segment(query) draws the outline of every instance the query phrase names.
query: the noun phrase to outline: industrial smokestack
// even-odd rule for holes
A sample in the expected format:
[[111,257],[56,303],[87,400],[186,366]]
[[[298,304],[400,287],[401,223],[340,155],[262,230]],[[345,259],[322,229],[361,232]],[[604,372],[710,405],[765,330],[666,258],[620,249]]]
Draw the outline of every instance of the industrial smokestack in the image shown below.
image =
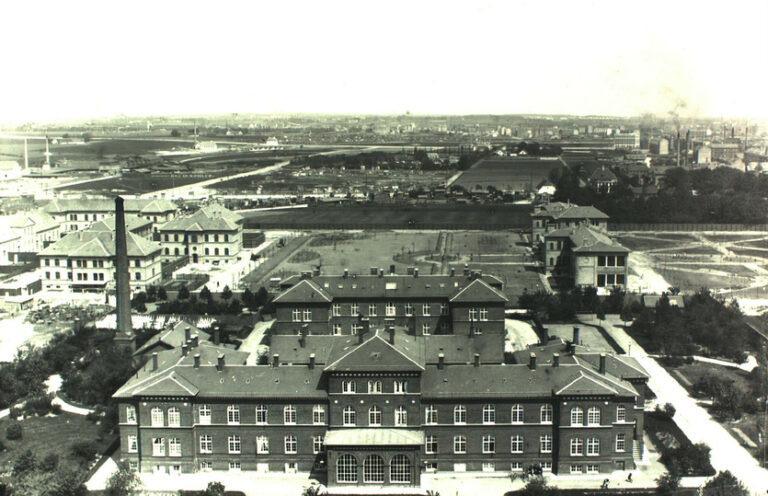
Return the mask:
[[131,313],[131,293],[129,275],[129,268],[125,222],[124,201],[119,195],[115,200],[115,248],[116,258],[115,263],[116,271],[115,275],[116,289],[117,323],[117,338],[122,341],[131,343],[131,348],[135,350],[135,337],[132,330]]

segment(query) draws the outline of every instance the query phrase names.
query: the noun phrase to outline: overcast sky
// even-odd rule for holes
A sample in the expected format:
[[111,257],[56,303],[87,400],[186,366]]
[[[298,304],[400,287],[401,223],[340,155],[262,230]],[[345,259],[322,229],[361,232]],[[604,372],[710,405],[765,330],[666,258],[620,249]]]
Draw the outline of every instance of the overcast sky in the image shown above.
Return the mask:
[[67,2],[4,1],[0,7],[3,25],[0,31],[0,122],[128,115],[210,113],[285,113],[308,112],[353,113],[547,113],[633,115],[650,112],[662,115],[676,109],[682,115],[768,117],[766,76],[768,71],[768,0],[688,1],[461,1],[301,1],[195,2],[187,1]]

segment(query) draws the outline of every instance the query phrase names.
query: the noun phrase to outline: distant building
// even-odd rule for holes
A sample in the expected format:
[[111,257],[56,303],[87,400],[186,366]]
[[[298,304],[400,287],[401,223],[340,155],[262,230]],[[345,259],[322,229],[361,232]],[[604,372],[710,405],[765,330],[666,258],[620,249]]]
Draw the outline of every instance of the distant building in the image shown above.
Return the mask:
[[537,244],[544,241],[544,236],[547,232],[558,229],[566,228],[577,225],[579,223],[585,223],[603,230],[607,230],[608,215],[591,206],[579,206],[574,204],[559,202],[543,203],[535,207],[534,211],[531,215],[532,221],[532,226],[531,239],[532,243]]
[[618,133],[613,135],[614,149],[636,149],[640,147],[640,131],[635,131],[631,133]]
[[209,153],[216,152],[218,149],[217,143],[214,141],[204,141],[196,144],[194,147],[204,153]]
[[[114,282],[115,234],[111,231],[84,231],[72,232],[39,253],[40,268],[43,274],[43,289],[54,291],[89,292],[103,292]],[[127,244],[131,290],[142,291],[148,286],[158,284],[161,278],[160,245],[135,234],[127,232]]]
[[0,161],[0,180],[8,181],[17,179],[21,178],[24,174],[24,170],[17,161]]
[[712,162],[732,162],[737,159],[737,154],[740,150],[740,144],[736,143],[720,143],[714,144],[713,142],[710,146],[712,153]]
[[12,216],[10,222],[10,228],[21,235],[22,240],[20,250],[21,252],[30,253],[37,253],[60,238],[61,225],[54,217],[43,210],[39,209],[30,211],[19,212]]
[[696,150],[696,164],[708,164],[712,162],[712,149],[708,146],[702,146]]
[[611,238],[606,232],[585,224],[550,231],[545,234],[544,255],[546,270],[561,280],[564,286],[594,287],[606,290],[615,287],[626,288],[628,276],[628,258],[629,250]]
[[0,265],[9,265],[16,262],[14,254],[21,252],[21,248],[23,243],[21,234],[11,229],[9,223],[7,222],[0,222]]
[[163,251],[163,260],[168,261],[174,260],[181,256],[189,256],[192,263],[204,263],[208,264],[231,263],[236,261],[243,247],[243,217],[217,204],[213,204],[204,207],[191,214],[177,218],[158,227],[158,235]]
[[[89,227],[92,223],[115,215],[114,206],[114,201],[109,199],[56,199],[44,207],[45,211],[53,216],[55,220],[61,224],[63,233],[81,230]],[[177,205],[168,200],[154,199],[125,199],[125,213],[142,217],[156,224],[166,222],[174,218],[178,211]]]
[[653,139],[650,141],[649,148],[650,153],[660,155],[669,155],[670,142],[668,138],[659,138],[657,139]]
[[604,165],[594,170],[587,179],[587,183],[595,190],[601,192],[609,192],[618,182],[618,178],[612,170]]
[[[125,219],[126,231],[151,240],[153,227],[153,222],[145,218],[134,215],[125,215]],[[112,216],[96,222],[86,229],[90,231],[96,231],[113,232],[115,229],[115,217]]]

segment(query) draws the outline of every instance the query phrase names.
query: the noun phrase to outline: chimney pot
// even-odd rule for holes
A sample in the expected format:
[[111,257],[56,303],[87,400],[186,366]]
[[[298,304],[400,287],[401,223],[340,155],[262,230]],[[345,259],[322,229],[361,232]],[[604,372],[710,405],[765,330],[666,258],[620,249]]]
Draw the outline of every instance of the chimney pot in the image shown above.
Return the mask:
[[191,329],[190,327],[186,327],[184,331],[184,343],[186,343],[190,341],[191,335]]
[[220,354],[218,355],[217,366],[217,370],[220,372],[224,370],[225,364],[225,356],[224,354]]
[[279,367],[279,354],[274,354],[273,357],[273,367]]
[[394,326],[390,326],[389,325],[388,330],[389,343],[393,345],[395,344],[395,330]]
[[450,271],[450,275],[451,277],[455,277],[455,268],[453,267],[451,267]]
[[553,367],[559,367],[560,363],[560,357],[559,353],[554,353],[553,356]]
[[480,365],[480,355],[479,353],[475,353],[474,356],[474,365],[475,367],[479,367]]
[[418,268],[414,268],[414,277],[418,277],[419,275],[419,270]]
[[189,352],[189,347],[187,344],[183,344],[181,348],[182,350],[182,356],[187,356]]
[[599,364],[599,371],[602,375],[606,373],[606,362],[607,358],[605,353],[601,353],[600,355]]
[[384,273],[384,269],[380,268],[378,271],[378,277],[383,277]]
[[220,343],[220,338],[221,332],[219,328],[215,328],[217,329],[214,329],[213,338],[214,336],[214,343],[215,345],[219,345]]
[[579,327],[573,327],[573,337],[572,341],[574,345],[579,345],[580,343],[580,331]]
[[389,269],[389,273],[392,275],[394,275],[396,272],[396,266],[393,264],[391,264]]
[[194,356],[194,368],[199,368],[200,366],[200,354],[198,353],[197,352]]
[[531,370],[535,370],[536,368],[536,357],[535,353],[530,353],[529,364]]
[[309,361],[308,368],[310,369],[314,369],[316,357],[315,353],[311,353],[309,356]]
[[346,278],[349,276],[349,270],[346,268],[345,268],[343,273],[343,277]]
[[438,369],[443,369],[445,364],[444,363],[445,359],[444,352],[443,354],[442,352],[438,354]]
[[153,352],[152,357],[152,370],[155,371],[158,369],[158,354],[157,352]]
[[196,348],[198,346],[199,342],[199,338],[198,334],[196,334],[191,337],[191,346],[192,348]]

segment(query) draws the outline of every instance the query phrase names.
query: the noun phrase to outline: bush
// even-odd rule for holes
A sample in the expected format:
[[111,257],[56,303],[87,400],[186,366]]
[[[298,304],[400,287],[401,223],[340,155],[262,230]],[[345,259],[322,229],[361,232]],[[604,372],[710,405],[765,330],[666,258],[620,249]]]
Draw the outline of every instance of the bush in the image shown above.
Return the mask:
[[31,450],[27,450],[14,460],[13,467],[13,474],[17,475],[33,471],[37,467],[37,462],[35,456]]
[[706,483],[701,492],[702,496],[749,496],[749,492],[740,480],[734,476],[731,472],[726,470],[720,472],[713,478]]
[[98,422],[101,418],[101,417],[96,411],[92,411],[87,414],[86,417],[87,420],[93,422]]
[[680,476],[676,474],[670,473],[666,473],[656,479],[657,485],[656,492],[661,495],[665,496],[668,495],[672,495],[676,492],[680,485]]
[[659,418],[670,420],[675,416],[676,410],[674,406],[670,403],[666,403],[662,409],[658,404],[656,406],[653,414]]
[[9,416],[13,419],[17,419],[22,416],[23,412],[22,408],[16,407],[11,407],[10,410]]
[[59,456],[54,453],[48,453],[44,458],[40,464],[40,469],[47,472],[51,472],[55,470],[58,466],[59,460]]
[[121,467],[120,469],[112,474],[107,481],[104,493],[105,496],[128,496],[134,493],[136,489],[140,486],[140,482],[136,475],[136,474]]
[[55,415],[60,415],[62,411],[62,408],[60,404],[52,404],[51,407],[51,413],[53,413]]
[[22,438],[23,433],[21,423],[15,422],[11,424],[6,428],[6,439],[11,440],[17,440]]
[[51,411],[51,404],[52,396],[47,394],[42,395],[38,395],[31,398],[24,404],[23,411],[27,414],[34,414],[39,416],[43,416],[47,414]]
[[203,496],[223,496],[225,493],[225,486],[221,482],[215,481],[211,481],[208,485],[206,489],[203,494]]
[[80,441],[73,444],[71,450],[74,456],[81,459],[83,462],[87,463],[91,461],[95,458],[98,451],[95,442],[84,441]]

